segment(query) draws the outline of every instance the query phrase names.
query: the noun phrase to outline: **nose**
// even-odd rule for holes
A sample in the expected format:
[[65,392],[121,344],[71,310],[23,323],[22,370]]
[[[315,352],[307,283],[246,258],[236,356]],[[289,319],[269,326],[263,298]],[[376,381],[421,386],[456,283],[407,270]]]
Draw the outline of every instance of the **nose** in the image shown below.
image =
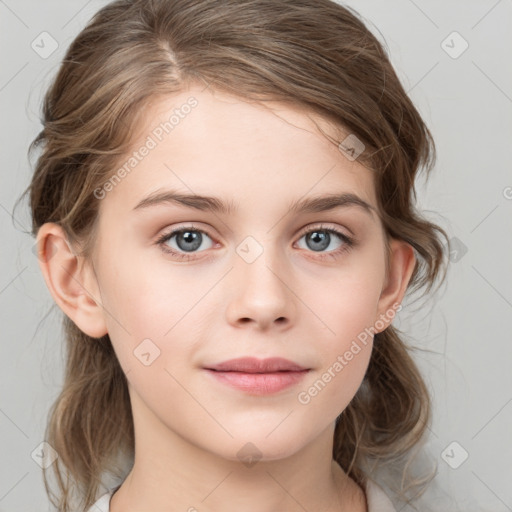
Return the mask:
[[291,272],[286,267],[286,262],[283,255],[267,248],[254,261],[249,262],[235,253],[235,262],[228,286],[229,303],[226,312],[228,323],[236,327],[253,326],[254,329],[265,330],[277,328],[282,331],[289,329],[293,324],[297,308],[296,299],[291,281]]

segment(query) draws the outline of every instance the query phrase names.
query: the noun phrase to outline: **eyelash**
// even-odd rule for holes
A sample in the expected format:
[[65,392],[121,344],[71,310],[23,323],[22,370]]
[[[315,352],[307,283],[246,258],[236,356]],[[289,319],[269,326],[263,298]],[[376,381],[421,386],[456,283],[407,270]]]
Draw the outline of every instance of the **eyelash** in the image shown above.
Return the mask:
[[[339,248],[325,253],[318,252],[320,259],[336,259],[342,254],[351,250],[357,244],[353,237],[349,236],[334,228],[321,225],[310,228],[306,228],[300,232],[299,239],[308,234],[317,231],[321,231],[336,235],[343,241],[343,245]],[[166,244],[173,236],[182,232],[189,231],[198,232],[206,235],[213,240],[213,238],[205,231],[191,225],[178,228],[164,234],[157,239],[155,243],[166,253],[170,254],[181,261],[188,261],[194,258],[194,253],[182,253],[169,248]],[[308,251],[313,253],[316,251]]]

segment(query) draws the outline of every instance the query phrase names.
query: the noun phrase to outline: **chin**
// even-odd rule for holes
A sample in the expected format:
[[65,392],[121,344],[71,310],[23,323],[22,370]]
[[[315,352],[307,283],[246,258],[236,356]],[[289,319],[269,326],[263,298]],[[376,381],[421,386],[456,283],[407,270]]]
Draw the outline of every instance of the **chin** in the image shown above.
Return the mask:
[[243,435],[237,435],[233,431],[234,439],[226,440],[227,445],[222,446],[218,444],[215,445],[214,453],[228,460],[244,462],[248,467],[255,462],[275,461],[291,457],[307,444],[308,440],[304,438],[304,435],[297,437],[288,431],[284,429],[278,434],[275,431],[269,435],[269,431],[254,431],[254,435],[251,435],[251,429],[246,429]]

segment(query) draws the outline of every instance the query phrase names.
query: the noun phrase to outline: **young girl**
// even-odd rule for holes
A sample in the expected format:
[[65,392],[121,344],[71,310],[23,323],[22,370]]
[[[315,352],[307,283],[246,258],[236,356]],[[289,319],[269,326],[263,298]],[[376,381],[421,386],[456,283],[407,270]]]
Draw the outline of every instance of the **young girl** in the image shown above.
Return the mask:
[[[50,413],[45,439],[58,457],[43,474],[47,493],[59,511],[123,512],[232,511],[386,512],[424,489],[427,479],[416,483],[406,468],[414,449],[420,446],[431,417],[428,392],[400,332],[391,324],[406,294],[424,287],[428,293],[445,268],[444,230],[422,218],[415,209],[415,179],[421,167],[430,172],[435,157],[432,136],[401,85],[381,45],[353,11],[327,0],[118,0],[101,9],[74,40],[44,101],[44,127],[31,147],[42,147],[29,192],[41,270],[52,296],[63,311],[67,356],[64,386]],[[386,490],[378,481],[378,471],[400,478]],[[58,489],[50,488],[50,469]]]

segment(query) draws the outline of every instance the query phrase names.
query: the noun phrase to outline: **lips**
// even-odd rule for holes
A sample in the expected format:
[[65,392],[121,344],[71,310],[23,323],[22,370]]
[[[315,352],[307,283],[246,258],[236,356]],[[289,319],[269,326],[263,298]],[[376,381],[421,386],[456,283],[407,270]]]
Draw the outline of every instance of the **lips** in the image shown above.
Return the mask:
[[279,392],[298,384],[310,370],[292,361],[281,358],[269,358],[261,360],[253,357],[248,357],[229,360],[203,368],[208,375],[216,381],[250,395],[267,395]]
[[275,358],[259,359],[252,357],[247,357],[243,358],[239,358],[226,361],[211,366],[205,367],[205,369],[223,372],[259,373],[293,372],[300,372],[308,369],[292,361],[282,358]]

